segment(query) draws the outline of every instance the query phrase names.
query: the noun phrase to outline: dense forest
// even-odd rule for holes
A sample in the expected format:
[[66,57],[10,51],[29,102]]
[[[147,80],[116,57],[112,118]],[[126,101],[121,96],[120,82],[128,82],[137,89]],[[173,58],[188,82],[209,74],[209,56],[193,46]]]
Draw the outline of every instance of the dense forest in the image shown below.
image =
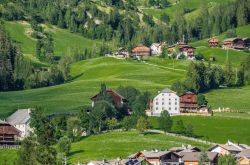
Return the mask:
[[[117,46],[125,46],[130,47],[135,44],[142,43],[149,45],[153,42],[166,41],[171,44],[182,39],[184,34],[186,40],[197,40],[219,34],[228,30],[234,28],[248,24],[250,21],[250,4],[249,0],[239,0],[214,6],[213,8],[209,8],[205,2],[201,4],[201,11],[199,15],[190,20],[185,19],[184,15],[192,11],[184,6],[181,9],[175,12],[175,20],[170,20],[168,14],[162,14],[160,21],[155,21],[153,17],[142,12],[137,6],[137,1],[130,0],[126,1],[118,0],[119,1],[107,0],[98,1],[82,0],[71,0],[67,1],[53,0],[16,0],[15,3],[5,3],[0,11],[1,17],[7,20],[34,20],[39,23],[48,22],[53,25],[56,25],[62,28],[66,28],[73,32],[79,32],[84,36],[92,39],[113,40],[117,43]],[[168,7],[168,1],[164,0],[159,1],[149,0],[148,4],[152,6],[156,6],[160,8],[164,8]]]

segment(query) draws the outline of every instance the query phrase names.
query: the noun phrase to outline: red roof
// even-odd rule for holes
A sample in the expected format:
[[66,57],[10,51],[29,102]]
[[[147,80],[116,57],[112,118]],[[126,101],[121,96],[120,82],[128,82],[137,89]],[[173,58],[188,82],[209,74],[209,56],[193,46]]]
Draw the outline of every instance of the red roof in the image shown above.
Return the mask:
[[20,131],[14,127],[7,123],[0,123],[0,134],[4,134],[8,135],[6,134],[11,135],[19,135],[20,133]]
[[138,46],[133,49],[132,48],[132,53],[135,53],[146,52],[150,53],[150,48],[147,47],[143,45],[138,45]]
[[210,38],[208,42],[212,42],[217,43],[219,42],[219,39],[214,37]]

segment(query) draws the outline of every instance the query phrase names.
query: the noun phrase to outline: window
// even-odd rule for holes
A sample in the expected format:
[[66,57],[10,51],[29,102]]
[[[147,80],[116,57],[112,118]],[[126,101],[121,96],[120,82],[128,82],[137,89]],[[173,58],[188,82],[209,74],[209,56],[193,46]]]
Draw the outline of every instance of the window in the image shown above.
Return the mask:
[[158,110],[158,107],[156,107],[156,110]]
[[171,105],[171,102],[169,102],[169,105]]
[[171,111],[171,107],[169,107],[170,112]]
[[177,110],[177,107],[175,107],[175,110]]
[[156,102],[156,105],[158,105],[158,102]]
[[175,102],[175,105],[177,105],[177,102]]
[[164,105],[164,102],[162,102],[162,105]]

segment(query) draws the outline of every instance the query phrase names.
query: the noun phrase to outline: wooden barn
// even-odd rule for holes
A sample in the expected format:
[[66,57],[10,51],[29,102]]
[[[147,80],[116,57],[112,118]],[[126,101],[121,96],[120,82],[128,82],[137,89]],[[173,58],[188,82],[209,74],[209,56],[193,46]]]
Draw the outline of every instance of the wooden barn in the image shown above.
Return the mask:
[[1,120],[0,121],[0,145],[12,145],[16,144],[16,143],[21,132],[13,126],[8,123]]
[[[107,89],[106,91],[107,93],[112,99],[115,105],[118,107],[122,106],[122,105],[127,103],[127,100],[122,96],[116,92],[111,89]],[[97,94],[92,97],[91,98],[92,102],[92,106],[93,108],[95,104],[98,99],[98,96],[101,94],[99,93]]]

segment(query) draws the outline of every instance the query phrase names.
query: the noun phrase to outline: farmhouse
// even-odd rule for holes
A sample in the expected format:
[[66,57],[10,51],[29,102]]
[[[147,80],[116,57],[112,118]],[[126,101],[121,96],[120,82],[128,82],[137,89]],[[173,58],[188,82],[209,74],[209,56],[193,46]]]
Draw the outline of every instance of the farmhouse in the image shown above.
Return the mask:
[[244,46],[248,48],[250,48],[250,38],[243,38]]
[[[199,165],[200,158],[202,153],[200,152],[182,152],[181,154],[183,163],[185,164],[183,165]],[[214,165],[217,165],[218,163],[218,153],[212,152],[206,152],[206,153],[208,157],[208,162],[207,160],[206,164]]]
[[[195,48],[191,46],[184,42],[181,42],[179,43],[168,47],[168,51],[171,55],[171,53],[179,51],[179,54],[177,54],[178,57],[182,54],[186,56],[187,59],[194,60],[195,58],[195,53],[194,55],[195,49]],[[175,50],[177,49],[177,46],[179,50]]]
[[160,42],[162,43],[153,43],[150,47],[151,51],[151,55],[160,55],[162,52],[162,47],[166,45],[165,42]]
[[250,156],[245,156],[247,157],[241,157],[241,158],[237,160],[237,165],[250,165]]
[[244,49],[245,45],[244,41],[240,38],[227,38],[229,39],[225,39],[223,43],[223,48],[226,49]]
[[132,54],[133,58],[140,60],[141,60],[148,57],[149,55],[150,57],[150,48],[147,47],[141,44],[142,45],[139,45],[136,47],[132,49]]
[[168,150],[176,153],[180,155],[182,152],[200,152],[201,150],[197,147],[196,147],[189,145],[185,146],[185,145],[180,146],[182,147],[173,147]]
[[0,145],[12,145],[16,143],[21,133],[20,131],[8,123],[4,121],[0,120]]
[[143,159],[150,163],[151,164],[157,165],[160,164],[167,164],[171,165],[173,164],[177,165],[181,164],[181,156],[173,152],[169,151],[163,151],[153,150],[151,151],[141,151],[137,153],[130,156],[129,157],[129,158],[138,159]]
[[229,141],[225,144],[218,144],[210,148],[209,151],[214,152],[216,152],[222,155],[226,155],[230,154],[235,155],[239,153],[245,149],[250,149],[250,147],[244,144],[237,144],[233,143],[230,141]]
[[127,49],[125,48],[119,48],[117,52],[115,54],[116,57],[119,58],[125,59],[129,58],[129,53]]
[[31,109],[19,109],[6,119],[7,122],[19,130],[20,130],[21,134],[21,138],[23,138],[27,136],[29,136],[29,135],[31,131],[31,129],[29,125],[30,117],[30,115]]
[[215,37],[213,37],[209,39],[208,42],[208,46],[211,47],[218,47],[219,45],[219,39]]
[[[109,96],[111,96],[112,99],[114,103],[117,107],[119,107],[127,103],[127,99],[126,99],[122,96],[116,92],[111,89],[107,89],[106,91]],[[92,106],[93,108],[95,104],[98,99],[98,96],[101,94],[99,93],[90,98],[92,101]]]
[[197,104],[197,95],[194,93],[189,91],[184,94],[180,96],[180,112],[185,113],[208,113],[208,109],[206,105],[200,106]]
[[149,164],[149,162],[148,162],[144,159],[121,159],[119,158],[115,160],[111,160],[95,161],[91,161],[88,163],[86,164],[89,165],[138,165]]
[[150,114],[147,115],[151,116],[160,116],[161,112],[164,111],[168,111],[171,116],[176,115],[178,115],[180,113],[179,108],[179,96],[173,91],[167,88],[162,91],[157,93],[159,94],[154,98],[152,104],[151,102],[150,112],[151,110]]

